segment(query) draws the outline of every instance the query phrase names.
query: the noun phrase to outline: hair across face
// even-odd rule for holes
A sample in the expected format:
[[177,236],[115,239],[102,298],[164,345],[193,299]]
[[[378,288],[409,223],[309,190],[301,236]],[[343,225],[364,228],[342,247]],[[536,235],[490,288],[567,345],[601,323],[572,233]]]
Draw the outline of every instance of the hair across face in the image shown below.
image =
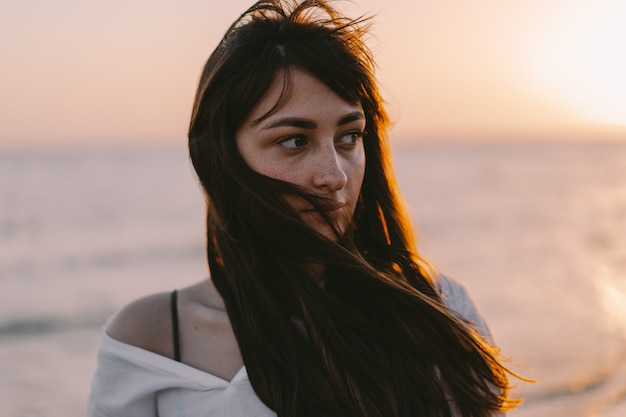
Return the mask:
[[297,185],[308,192],[326,199],[323,210],[333,223],[328,224],[317,208],[304,199],[293,195],[286,196],[287,201],[305,224],[332,240],[336,239],[334,227],[341,235],[345,232],[352,220],[359,197],[364,175],[366,162],[363,141],[365,130],[365,118],[361,105],[347,102],[312,75],[305,71],[295,69],[291,74],[291,87],[289,96],[277,107],[286,81],[284,71],[278,74],[263,97],[252,110],[236,134],[237,149],[250,169],[266,176]]
[[[275,0],[258,3],[233,24],[206,64],[199,86],[190,127],[190,148],[192,160],[212,205],[211,209],[226,226],[237,203],[228,198],[234,189],[258,188],[262,180],[247,172],[248,164],[244,161],[236,144],[236,134],[276,80],[281,78],[285,81],[274,104],[264,116],[268,117],[292,95],[294,73],[304,71],[313,76],[343,101],[360,106],[368,129],[368,141],[364,145],[368,160],[368,171],[379,176],[383,168],[374,166],[380,161],[380,145],[387,120],[383,110],[373,74],[373,61],[360,36],[363,28],[339,16],[322,2],[305,2],[289,14]],[[250,195],[239,195],[249,201]]]

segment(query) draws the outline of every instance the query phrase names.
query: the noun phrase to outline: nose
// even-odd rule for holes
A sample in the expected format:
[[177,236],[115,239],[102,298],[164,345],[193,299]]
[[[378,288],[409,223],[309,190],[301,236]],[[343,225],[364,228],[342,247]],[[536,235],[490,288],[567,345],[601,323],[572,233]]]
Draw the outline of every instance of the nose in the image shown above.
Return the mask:
[[348,178],[344,169],[341,163],[342,161],[340,156],[334,146],[334,145],[330,146],[327,146],[320,150],[316,163],[313,167],[313,184],[316,188],[326,192],[331,192],[343,189],[347,184]]

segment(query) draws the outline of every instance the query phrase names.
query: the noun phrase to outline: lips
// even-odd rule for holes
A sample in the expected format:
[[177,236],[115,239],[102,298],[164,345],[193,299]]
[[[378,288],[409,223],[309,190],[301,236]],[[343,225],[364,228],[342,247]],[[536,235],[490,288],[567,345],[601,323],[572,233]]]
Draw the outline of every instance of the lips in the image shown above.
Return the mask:
[[[337,240],[337,233],[343,234],[348,227],[351,210],[350,205],[346,202],[326,201],[320,205],[319,210],[313,207],[309,204],[304,208],[299,211],[302,220],[311,228],[322,234],[331,240]],[[330,221],[332,225],[327,222]]]
[[330,213],[341,211],[348,204],[344,202],[327,202],[320,205],[319,210],[314,207],[309,207],[301,210],[300,213],[317,213],[321,211],[331,214]]

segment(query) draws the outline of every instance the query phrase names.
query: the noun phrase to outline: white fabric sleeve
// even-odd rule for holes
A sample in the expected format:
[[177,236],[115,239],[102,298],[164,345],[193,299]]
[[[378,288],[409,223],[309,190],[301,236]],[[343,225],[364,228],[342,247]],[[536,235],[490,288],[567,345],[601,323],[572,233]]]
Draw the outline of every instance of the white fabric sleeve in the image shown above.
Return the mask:
[[[494,344],[493,338],[488,326],[471,297],[465,286],[457,281],[450,278],[444,275],[439,275],[439,281],[436,285],[441,293],[445,304],[457,317],[474,325],[488,344]],[[505,413],[495,413],[493,417],[505,417]],[[462,415],[457,409],[453,409],[453,415],[458,416]]]
[[157,416],[156,393],[160,387],[150,381],[155,381],[154,375],[144,368],[115,354],[106,348],[106,340],[100,348],[98,355],[98,366],[93,379],[91,394],[89,400],[88,417],[133,417],[138,416],[150,417]]
[[475,304],[464,285],[444,275],[439,275],[439,289],[442,295],[445,305],[452,311],[462,320],[468,321],[474,325],[486,341],[493,344],[493,338],[488,326]]

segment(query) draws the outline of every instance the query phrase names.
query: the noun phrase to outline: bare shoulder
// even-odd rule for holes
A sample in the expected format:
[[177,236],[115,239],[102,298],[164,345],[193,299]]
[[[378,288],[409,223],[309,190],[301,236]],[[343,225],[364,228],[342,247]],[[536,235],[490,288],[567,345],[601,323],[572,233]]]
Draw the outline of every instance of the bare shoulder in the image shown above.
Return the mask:
[[109,336],[119,341],[154,352],[167,357],[173,357],[171,312],[170,307],[170,293],[158,293],[135,300],[121,309],[108,324],[106,330]]
[[[178,344],[183,363],[230,381],[243,364],[239,348],[221,297],[210,280],[206,280],[179,290],[177,302],[179,337]],[[172,359],[174,355],[173,328],[171,313],[171,293],[157,293],[134,301],[120,310],[109,323],[106,330],[111,337],[124,343],[138,347]]]

